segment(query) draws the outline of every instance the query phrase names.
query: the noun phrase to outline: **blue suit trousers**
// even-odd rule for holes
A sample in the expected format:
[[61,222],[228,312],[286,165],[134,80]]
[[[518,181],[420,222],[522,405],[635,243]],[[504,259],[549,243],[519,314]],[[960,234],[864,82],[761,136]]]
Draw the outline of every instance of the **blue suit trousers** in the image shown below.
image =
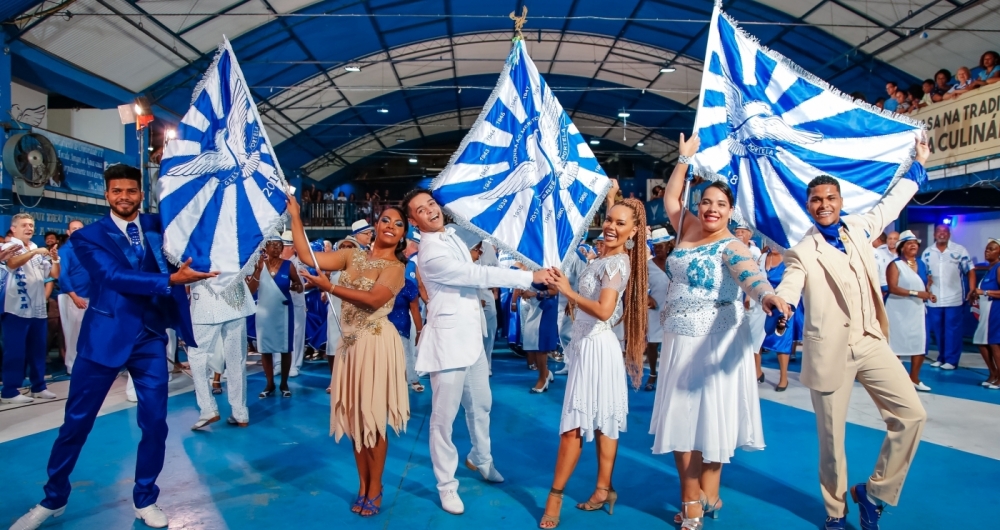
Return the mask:
[[0,394],[3,398],[11,398],[16,396],[24,380],[26,364],[31,384],[31,392],[36,393],[46,389],[45,377],[47,349],[47,318],[25,318],[9,313],[2,313],[2,327],[4,347],[3,368],[3,387]]
[[958,366],[962,351],[963,335],[963,318],[965,305],[949,307],[928,307],[926,317],[927,339],[926,344],[929,349],[932,336],[939,351],[938,362],[949,363],[954,366]]
[[71,490],[70,477],[107,394],[122,368],[127,368],[132,376],[138,399],[137,422],[142,434],[138,447],[133,498],[136,507],[141,508],[154,504],[160,491],[155,482],[163,466],[168,428],[166,420],[167,412],[168,382],[167,364],[164,360],[166,337],[143,331],[124,367],[107,367],[84,357],[78,358],[74,366],[65,411],[65,418],[51,452],[47,470],[49,479],[44,488],[46,497],[40,504],[49,509],[58,509],[66,505]]

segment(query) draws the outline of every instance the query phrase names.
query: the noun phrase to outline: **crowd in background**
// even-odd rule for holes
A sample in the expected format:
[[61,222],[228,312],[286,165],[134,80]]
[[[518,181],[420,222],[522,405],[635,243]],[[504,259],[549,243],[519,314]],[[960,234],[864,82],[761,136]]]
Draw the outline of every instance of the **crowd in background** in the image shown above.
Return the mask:
[[[971,68],[964,66],[959,67],[953,76],[951,71],[943,68],[936,72],[933,79],[926,79],[921,83],[904,88],[896,82],[891,81],[886,84],[886,97],[880,97],[873,103],[876,107],[901,114],[914,113],[934,103],[956,99],[979,88],[1000,82],[1000,53],[993,51],[986,51],[980,58],[978,66]],[[855,92],[855,97],[861,96]]]

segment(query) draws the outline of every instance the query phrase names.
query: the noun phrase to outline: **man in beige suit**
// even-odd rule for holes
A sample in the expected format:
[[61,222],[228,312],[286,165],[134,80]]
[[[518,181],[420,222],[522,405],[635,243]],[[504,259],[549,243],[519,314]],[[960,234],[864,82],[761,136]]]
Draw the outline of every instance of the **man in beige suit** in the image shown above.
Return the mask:
[[860,510],[862,530],[876,530],[881,510],[880,501],[896,506],[909,467],[918,446],[926,414],[906,371],[888,346],[888,323],[881,295],[878,268],[871,243],[895,219],[926,178],[923,162],[928,158],[928,147],[918,143],[916,159],[907,175],[899,181],[873,210],[863,215],[840,216],[843,203],[838,180],[828,176],[817,177],[808,186],[807,208],[815,224],[801,241],[785,254],[786,271],[775,293],[794,308],[803,294],[805,317],[801,382],[810,389],[816,416],[820,450],[820,482],[827,512],[826,529],[837,530],[845,528],[847,483],[847,464],[844,449],[845,422],[853,384],[856,378],[872,397],[887,426],[887,433],[874,471],[867,482],[851,487],[851,493]]

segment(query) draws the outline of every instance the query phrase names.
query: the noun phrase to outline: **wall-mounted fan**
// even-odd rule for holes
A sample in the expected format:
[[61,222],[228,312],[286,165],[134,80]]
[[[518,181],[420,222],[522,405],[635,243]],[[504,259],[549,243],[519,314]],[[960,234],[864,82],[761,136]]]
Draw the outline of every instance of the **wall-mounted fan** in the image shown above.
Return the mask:
[[13,133],[3,147],[3,162],[14,178],[15,193],[22,196],[41,196],[45,185],[61,171],[55,148],[48,138],[40,134],[34,133]]

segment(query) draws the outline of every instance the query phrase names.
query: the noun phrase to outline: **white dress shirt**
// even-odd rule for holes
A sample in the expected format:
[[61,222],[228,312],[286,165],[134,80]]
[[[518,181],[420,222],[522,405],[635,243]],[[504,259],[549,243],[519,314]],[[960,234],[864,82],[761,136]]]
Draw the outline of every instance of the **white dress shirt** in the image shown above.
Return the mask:
[[964,298],[963,276],[967,274],[971,267],[971,258],[967,250],[962,246],[950,240],[944,252],[939,251],[935,243],[924,251],[922,258],[933,280],[930,291],[936,296],[937,302],[927,302],[929,307],[949,307],[962,306]]
[[127,229],[128,223],[133,223],[137,226],[139,235],[140,243],[144,244],[144,237],[141,225],[139,221],[139,215],[137,215],[133,221],[127,221],[119,217],[112,211],[110,216],[115,224],[129,240],[131,242]]
[[875,249],[874,253],[879,269],[880,286],[887,286],[886,271],[890,263],[898,257],[897,254],[890,252],[887,245],[882,245]]

